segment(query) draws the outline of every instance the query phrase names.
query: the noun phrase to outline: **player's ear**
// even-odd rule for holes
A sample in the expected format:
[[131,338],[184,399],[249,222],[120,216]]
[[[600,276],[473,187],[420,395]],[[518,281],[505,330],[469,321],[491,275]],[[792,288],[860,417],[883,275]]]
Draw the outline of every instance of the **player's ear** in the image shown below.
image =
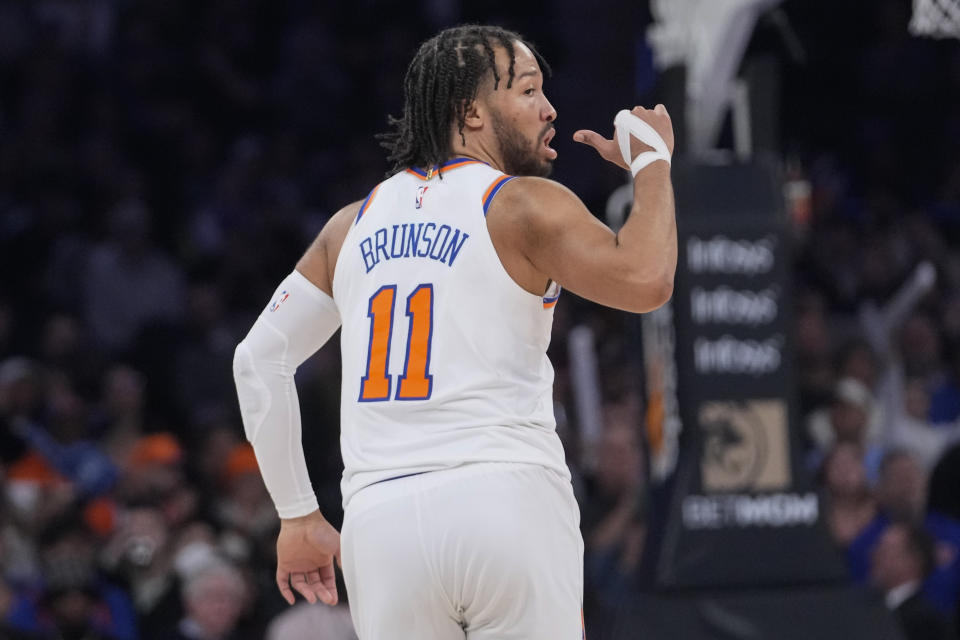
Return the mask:
[[480,101],[476,99],[466,104],[464,112],[464,127],[470,129],[477,129],[481,128],[484,120],[484,111],[480,103]]

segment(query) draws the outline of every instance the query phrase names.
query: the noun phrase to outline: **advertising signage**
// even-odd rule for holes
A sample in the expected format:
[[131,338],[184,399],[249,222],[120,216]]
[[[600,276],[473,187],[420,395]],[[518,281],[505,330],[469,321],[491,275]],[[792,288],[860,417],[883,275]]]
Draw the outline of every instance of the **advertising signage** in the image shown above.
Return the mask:
[[790,250],[776,171],[759,163],[750,165],[675,167],[679,253],[674,292],[670,305],[642,319],[648,402],[647,431],[652,482],[669,494],[658,522],[655,580],[658,587],[675,588],[791,584],[842,579],[843,568],[821,523],[822,506],[803,465],[793,379],[791,343]]

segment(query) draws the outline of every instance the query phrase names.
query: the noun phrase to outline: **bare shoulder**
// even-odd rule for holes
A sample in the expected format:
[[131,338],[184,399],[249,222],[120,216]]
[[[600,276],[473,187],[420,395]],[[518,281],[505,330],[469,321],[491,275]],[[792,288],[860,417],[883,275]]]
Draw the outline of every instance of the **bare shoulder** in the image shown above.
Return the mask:
[[363,201],[356,201],[342,208],[331,217],[296,265],[296,269],[316,286],[331,296],[335,265],[345,238],[359,211]]
[[586,211],[579,199],[568,188],[552,180],[534,177],[518,177],[505,183],[492,203],[487,216],[487,226],[494,246],[505,270],[518,285],[532,294],[540,295],[545,292],[550,280],[556,278],[550,268],[537,259],[537,254],[549,252],[557,237],[561,236],[570,219],[570,215],[581,209]]
[[536,177],[517,177],[504,185],[491,207],[496,217],[516,230],[532,233],[537,236],[553,230],[559,231],[571,215],[589,214],[585,206],[575,193],[560,183],[549,179]]
[[536,211],[545,200],[550,203],[558,201],[571,201],[580,202],[579,198],[568,188],[560,183],[546,178],[525,176],[513,178],[501,189],[501,197],[505,203],[509,203],[519,209],[526,211]]

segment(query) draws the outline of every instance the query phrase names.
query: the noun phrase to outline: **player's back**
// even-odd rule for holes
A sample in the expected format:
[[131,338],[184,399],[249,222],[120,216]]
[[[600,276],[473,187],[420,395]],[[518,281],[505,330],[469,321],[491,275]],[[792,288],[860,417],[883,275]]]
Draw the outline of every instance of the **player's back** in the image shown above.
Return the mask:
[[447,468],[470,462],[523,462],[539,464],[568,475],[561,446],[556,434],[552,403],[553,371],[546,354],[558,288],[544,297],[531,294],[515,283],[503,268],[487,230],[485,214],[497,191],[511,178],[479,161],[459,158],[445,163],[442,176],[414,169],[398,173],[376,187],[366,199],[340,250],[333,283],[333,294],[342,319],[341,349],[343,362],[341,439],[345,468],[343,487],[345,505],[356,491],[371,484],[399,476]]

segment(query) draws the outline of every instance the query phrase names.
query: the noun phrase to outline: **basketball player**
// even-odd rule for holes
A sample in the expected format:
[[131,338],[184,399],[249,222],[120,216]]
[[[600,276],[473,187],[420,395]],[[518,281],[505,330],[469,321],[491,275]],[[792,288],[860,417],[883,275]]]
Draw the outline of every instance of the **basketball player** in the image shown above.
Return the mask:
[[[356,630],[362,640],[557,639],[582,637],[582,545],[579,516],[552,411],[553,370],[546,356],[553,311],[562,286],[600,304],[640,313],[657,308],[671,296],[677,253],[670,165],[674,133],[663,106],[618,114],[615,140],[581,129],[573,138],[595,148],[603,158],[634,172],[635,196],[631,216],[617,234],[596,220],[570,190],[545,178],[557,154],[550,145],[556,113],[543,90],[545,62],[519,35],[496,27],[467,26],[445,30],[422,45],[406,72],[404,112],[383,140],[395,165],[394,175],[334,215],[286,279],[236,351],[234,370],[245,429],[282,522],[277,545],[279,590],[292,605],[295,590],[310,602],[337,603],[333,559],[341,560]],[[342,484],[345,513],[342,536],[321,516],[307,474],[293,373],[341,327],[342,385],[341,442],[345,467]]]

